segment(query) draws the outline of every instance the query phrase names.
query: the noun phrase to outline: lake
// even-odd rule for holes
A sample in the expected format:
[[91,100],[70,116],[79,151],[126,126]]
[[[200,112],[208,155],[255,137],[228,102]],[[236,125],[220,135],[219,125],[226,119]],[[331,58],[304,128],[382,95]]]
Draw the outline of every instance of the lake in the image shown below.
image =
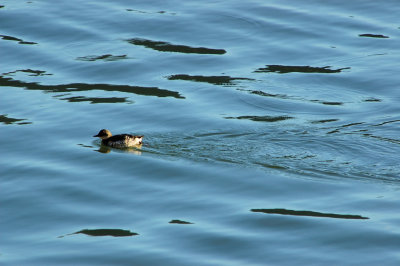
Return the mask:
[[[399,88],[400,6],[398,1],[247,1],[92,1],[4,0],[0,6],[0,153],[1,220],[0,261],[2,265],[399,265],[400,261],[400,165],[400,95]],[[94,137],[103,127],[115,134],[123,133],[144,135],[143,146],[126,149],[108,148]]]

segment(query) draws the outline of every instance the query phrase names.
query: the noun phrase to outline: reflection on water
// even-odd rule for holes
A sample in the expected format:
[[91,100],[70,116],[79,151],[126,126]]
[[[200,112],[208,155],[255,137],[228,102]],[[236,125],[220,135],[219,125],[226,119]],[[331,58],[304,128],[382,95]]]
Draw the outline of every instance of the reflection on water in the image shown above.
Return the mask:
[[362,101],[367,102],[382,102],[382,100],[381,99],[373,98],[368,98]]
[[[132,232],[128,230],[118,229],[84,229],[77,232],[66,235],[67,236],[77,234],[84,234],[90,236],[106,236],[119,237],[123,237],[139,235],[138,233]],[[65,236],[60,236],[60,238],[64,237]]]
[[125,59],[127,59],[127,55],[117,55],[117,56],[109,54],[104,54],[106,55],[95,56],[97,55],[90,55],[81,57],[77,57],[76,60],[81,61],[100,61],[98,60],[105,61],[115,61]]
[[181,74],[177,74],[175,75],[167,76],[168,80],[182,80],[199,82],[203,82],[210,83],[216,85],[236,85],[235,80],[252,80],[254,79],[237,77],[223,76],[209,76],[193,75]]
[[295,118],[294,117],[286,116],[240,116],[236,117],[224,117],[227,119],[245,119],[260,122],[276,122],[291,119]]
[[313,102],[320,103],[326,105],[343,105],[343,103],[341,102],[332,102],[328,101],[314,100],[310,100]]
[[191,222],[183,221],[181,220],[176,219],[172,220],[168,223],[173,224],[194,224]]
[[[51,265],[68,262],[72,265],[190,265],[194,262],[203,265],[277,265],[308,264],[329,265],[358,264],[398,265],[398,232],[399,140],[398,70],[398,25],[393,11],[399,5],[394,1],[370,1],[360,9],[355,1],[319,1],[317,8],[312,1],[193,1],[182,3],[166,1],[33,1],[7,1],[6,8],[0,8],[3,28],[0,32],[1,59],[0,92],[0,126],[3,131],[0,188],[0,203],[5,214],[1,223],[3,248],[0,255],[6,265]],[[146,136],[145,144],[133,148],[118,149],[100,145],[88,135],[99,122],[110,128],[138,127]],[[68,233],[73,236],[61,240],[53,237]]]
[[20,72],[25,73],[30,73],[27,75],[32,76],[42,76],[53,75],[51,74],[46,73],[46,71],[37,70],[29,69],[20,69],[22,70],[17,70],[10,72],[5,73],[2,75],[7,76],[11,76],[16,73]]
[[368,217],[364,217],[359,215],[357,215],[339,214],[325,213],[310,211],[300,211],[284,209],[278,209],[251,209],[251,212],[259,212],[269,214],[294,215],[292,216],[304,216],[317,217],[328,218],[349,219],[369,219]]
[[[310,103],[314,103],[326,105],[339,106],[344,105],[344,103],[343,102],[333,101],[319,100],[307,99],[302,96],[297,96],[282,94],[277,94],[266,92],[259,90],[254,90],[238,89],[241,91],[246,91],[252,94],[265,97],[278,98],[276,99],[288,100],[305,102]],[[363,102],[379,102],[379,100],[375,100],[374,99],[370,100],[366,100]]]
[[94,90],[113,91],[149,96],[166,97],[172,97],[180,99],[185,99],[178,92],[161,89],[154,87],[147,87],[124,85],[98,84],[74,83],[69,84],[53,85],[43,85],[38,83],[32,82],[26,82],[6,77],[0,76],[0,86],[16,87],[25,88],[29,90],[42,90],[48,92],[65,92],[88,91]]
[[248,91],[249,93],[261,96],[268,97],[274,97],[284,99],[292,99],[295,97],[291,97],[287,95],[283,94],[274,94],[266,92],[259,90],[245,90],[243,91]]
[[359,34],[359,37],[364,37],[379,38],[389,38],[389,36],[387,36],[379,34]]
[[264,68],[259,68],[253,72],[259,73],[263,73],[274,72],[282,74],[295,72],[302,73],[338,73],[346,69],[350,69],[350,67],[335,69],[331,69],[330,66],[321,67],[301,66],[295,66],[275,65],[266,65],[266,67]]
[[141,14],[164,14],[175,15],[177,14],[173,12],[159,11],[152,12],[140,10],[134,9],[128,8],[130,9],[126,9],[126,11],[131,12],[133,12]]
[[0,115],[0,123],[3,123],[7,125],[14,124],[22,125],[29,124],[33,124],[30,122],[20,122],[23,121],[27,120],[25,119],[20,119],[8,117],[6,113],[5,115]]
[[363,136],[372,138],[382,141],[389,142],[395,144],[400,144],[400,140],[398,139],[390,138],[379,136],[374,135],[370,133],[364,133]]
[[19,38],[14,37],[5,35],[0,35],[0,37],[4,40],[12,41],[16,41],[20,44],[24,44],[33,45],[38,43],[25,41]]
[[127,97],[107,97],[109,98],[103,97],[93,97],[77,96],[73,96],[75,97],[60,98],[61,100],[65,100],[69,102],[90,102],[90,104],[109,103],[133,103],[133,101],[129,101]]
[[227,52],[223,49],[216,49],[201,47],[192,47],[184,45],[177,45],[162,41],[155,41],[144,39],[138,38],[135,38],[126,40],[128,42],[132,44],[141,46],[163,52],[172,52],[183,53],[206,54],[216,54],[221,55],[226,53]]
[[311,121],[311,123],[316,124],[321,124],[325,123],[336,122],[340,120],[338,119],[322,119],[324,120],[319,120]]
[[94,148],[94,146],[82,144],[78,144],[76,145],[81,146],[87,148]]
[[[96,151],[102,153],[109,153],[112,151],[120,151],[130,153],[132,153],[136,155],[141,155],[142,153],[141,149],[143,144],[138,144],[133,147],[123,148],[112,148],[101,144],[100,148],[94,151]],[[91,146],[87,146],[87,147],[91,147],[92,148]]]

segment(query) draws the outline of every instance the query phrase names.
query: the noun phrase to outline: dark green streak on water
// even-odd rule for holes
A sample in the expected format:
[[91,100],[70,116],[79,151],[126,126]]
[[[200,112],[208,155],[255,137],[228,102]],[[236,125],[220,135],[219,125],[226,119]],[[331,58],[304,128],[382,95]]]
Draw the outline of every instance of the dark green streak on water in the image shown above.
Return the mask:
[[233,81],[238,80],[252,80],[254,79],[236,77],[224,76],[210,76],[192,75],[183,74],[179,74],[175,75],[167,76],[168,80],[182,80],[200,82],[204,82],[216,85],[233,85],[237,84]]
[[108,103],[132,103],[126,99],[128,98],[126,97],[107,97],[109,98],[101,97],[90,97],[78,96],[74,96],[76,97],[61,98],[61,100],[66,100],[70,102],[90,102],[91,104]]
[[341,102],[333,102],[327,101],[315,100],[311,100],[311,102],[320,103],[320,104],[329,105],[334,105],[339,106],[344,104]]
[[20,44],[27,44],[31,45],[36,44],[38,43],[32,42],[28,42],[18,38],[10,36],[4,35],[0,35],[0,36],[3,40],[16,41]]
[[327,105],[334,105],[339,106],[345,104],[341,102],[337,102],[318,100],[306,100],[302,98],[293,96],[289,96],[284,94],[273,94],[261,91],[253,91],[247,90],[249,93],[261,96],[268,97],[272,97],[282,99],[298,100],[303,101],[308,101],[313,103],[317,103]]
[[270,214],[290,215],[297,216],[306,216],[317,217],[328,218],[349,219],[369,219],[368,217],[364,217],[359,215],[349,215],[345,214],[345,215],[341,214],[323,213],[311,211],[301,211],[282,209],[251,209],[252,212],[258,212]]
[[168,223],[173,224],[193,224],[193,223],[185,221],[174,219],[176,220],[172,220]]
[[330,69],[330,66],[321,67],[301,66],[295,66],[275,65],[266,65],[266,67],[264,68],[259,68],[253,72],[259,73],[263,73],[274,72],[282,74],[295,72],[302,73],[338,73],[345,69],[350,69],[349,67],[345,68],[334,69]]
[[145,87],[125,85],[96,84],[76,83],[56,85],[43,85],[33,82],[27,82],[16,80],[11,79],[13,78],[5,78],[0,76],[0,86],[19,87],[25,88],[29,90],[40,90],[50,92],[60,92],[83,91],[97,90],[110,91],[115,91],[128,93],[132,93],[140,95],[152,96],[163,97],[175,97],[173,98],[185,99],[178,92],[161,89],[154,87]]
[[135,45],[139,45],[148,48],[163,52],[173,52],[184,53],[207,54],[216,54],[221,55],[226,53],[227,52],[223,49],[216,49],[201,47],[192,47],[184,45],[177,45],[162,41],[155,41],[144,39],[139,38],[135,38],[126,40],[128,42]]
[[378,38],[389,38],[389,36],[387,36],[379,34],[360,34],[359,37],[363,37]]
[[276,122],[291,119],[295,118],[294,117],[286,116],[240,116],[236,117],[224,117],[227,119],[245,119],[260,122]]
[[137,233],[132,232],[128,230],[116,229],[83,229],[83,230],[73,233],[74,234],[85,234],[91,236],[105,236],[122,237],[138,235]]
[[40,76],[53,75],[51,74],[46,74],[46,71],[39,70],[27,69],[20,69],[22,70],[17,70],[10,72],[2,74],[4,75],[8,75],[12,76],[11,75],[19,72],[28,73],[30,73],[27,75],[32,76]]
[[318,124],[325,123],[336,122],[340,120],[338,119],[325,119],[323,120],[319,120],[313,121],[310,123],[314,124]]
[[7,115],[0,115],[0,123],[3,123],[7,125],[14,124],[22,125],[25,124],[31,124],[31,122],[21,122],[19,121],[23,121],[27,119],[19,119],[7,117]]
[[283,99],[289,99],[290,97],[286,96],[288,95],[280,94],[273,94],[261,91],[257,91],[256,90],[252,91],[248,91],[252,94],[268,97],[275,97]]
[[127,59],[127,56],[125,55],[119,55],[115,56],[110,54],[106,54],[104,55],[97,56],[95,55],[90,55],[81,57],[77,57],[76,60],[83,61],[100,61],[98,60],[107,61],[115,61],[125,59]]

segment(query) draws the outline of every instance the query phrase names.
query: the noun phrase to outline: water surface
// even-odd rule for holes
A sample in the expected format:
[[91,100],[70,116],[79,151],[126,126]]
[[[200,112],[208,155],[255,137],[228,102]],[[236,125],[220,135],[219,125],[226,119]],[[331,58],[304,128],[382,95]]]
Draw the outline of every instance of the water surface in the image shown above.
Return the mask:
[[[101,1],[91,2],[75,0],[66,2],[12,0],[0,4],[0,45],[1,61],[0,78],[1,178],[0,260],[3,265],[398,265],[400,261],[399,199],[400,153],[399,124],[399,6],[397,1],[374,2],[356,1],[281,1],[277,2],[243,1],[214,2],[210,1]],[[142,147],[121,150],[101,146],[100,141],[92,137],[103,127],[113,132],[145,135]]]

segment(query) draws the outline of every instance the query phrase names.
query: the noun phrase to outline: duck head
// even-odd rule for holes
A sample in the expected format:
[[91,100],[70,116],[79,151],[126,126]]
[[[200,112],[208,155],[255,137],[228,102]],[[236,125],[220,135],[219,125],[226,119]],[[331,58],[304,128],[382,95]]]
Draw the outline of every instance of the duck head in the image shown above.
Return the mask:
[[101,129],[103,130],[100,130],[98,134],[93,136],[94,137],[99,137],[101,139],[106,139],[112,136],[111,132],[110,131],[106,129]]

